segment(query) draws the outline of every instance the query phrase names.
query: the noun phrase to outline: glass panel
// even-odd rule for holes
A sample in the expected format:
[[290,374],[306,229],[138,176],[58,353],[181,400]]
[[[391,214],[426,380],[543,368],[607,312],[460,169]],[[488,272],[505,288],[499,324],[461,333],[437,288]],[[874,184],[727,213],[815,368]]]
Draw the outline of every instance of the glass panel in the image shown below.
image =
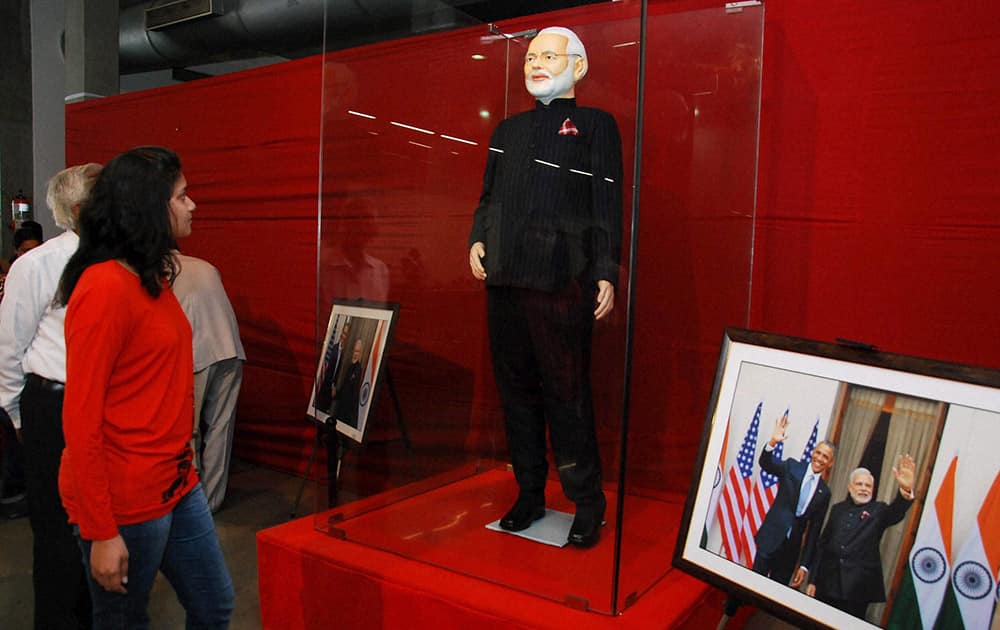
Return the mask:
[[[551,67],[553,75],[570,62],[526,63],[528,53],[543,55],[551,47],[526,36],[510,37],[507,101],[509,116],[535,109],[533,123],[543,128],[512,140],[530,141],[543,166],[524,169],[530,182],[523,193],[533,198],[552,199],[551,208],[525,202],[534,211],[569,223],[563,227],[556,224],[555,233],[566,239],[564,255],[572,267],[574,250],[589,257],[576,289],[582,291],[590,335],[572,329],[569,343],[591,358],[591,401],[585,392],[574,395],[573,405],[584,410],[570,420],[575,441],[586,435],[586,407],[593,406],[604,494],[608,503],[600,544],[585,550],[566,549],[549,567],[546,578],[555,598],[586,602],[590,610],[613,614],[614,570],[617,556],[616,531],[618,527],[616,483],[620,461],[629,268],[628,249],[634,175],[640,40],[640,7],[638,3],[595,6],[569,14],[547,15],[503,25],[507,34],[553,26],[569,26],[579,37],[587,51],[587,72],[575,87],[575,108],[552,102],[548,109],[538,107],[525,82]],[[586,508],[588,485],[573,472],[587,461],[586,453],[566,454],[566,462],[549,450],[550,467],[567,471],[559,474],[550,470],[546,495],[548,507],[571,515]],[[599,294],[593,282],[601,277],[602,239],[615,232],[602,223],[608,210],[623,233],[611,238],[622,251],[609,279],[616,295],[612,312],[594,323],[592,314]],[[564,196],[571,197],[575,179],[588,181],[582,207],[564,207]],[[611,116],[620,136],[620,148],[602,127],[602,117],[589,110],[595,109]],[[541,333],[531,333],[533,347],[552,342]],[[550,440],[554,440],[551,409],[546,406]],[[581,156],[576,147],[563,148],[568,139],[587,149]],[[542,380],[557,380],[551,372],[540,374]],[[568,497],[584,496],[579,508]],[[546,243],[539,243],[534,249],[544,251]],[[533,326],[540,330],[545,326],[540,320]],[[619,207],[609,199],[620,196]],[[565,476],[568,486],[561,485],[560,476]]]
[[[701,426],[722,326],[745,323],[748,305],[760,44],[759,17],[754,38],[746,32],[746,14],[727,14],[724,9],[681,12],[676,3],[652,3],[649,17],[647,80],[641,185],[635,184],[642,2],[583,3],[557,12],[473,26],[453,9],[420,10],[440,3],[412,2],[404,16],[390,20],[400,38],[336,52],[329,25],[324,65],[321,207],[318,223],[317,357],[331,357],[323,341],[336,343],[347,317],[328,323],[333,302],[348,309],[354,300],[399,304],[399,313],[361,443],[320,427],[329,439],[317,449],[317,528],[336,536],[556,600],[611,614],[622,611],[667,571],[676,531],[664,531],[663,522],[676,523],[697,445],[691,427]],[[604,489],[609,503],[599,545],[587,550],[559,549],[484,529],[511,507],[519,491],[512,475],[486,320],[486,292],[470,271],[468,241],[493,131],[501,120],[535,106],[525,89],[524,60],[533,30],[553,25],[573,27],[587,48],[590,66],[577,91],[579,106],[599,109],[613,116],[621,136],[623,173],[622,248],[614,311],[593,326],[591,382]],[[572,515],[575,505],[564,495],[555,466],[549,466],[546,507]],[[631,261],[634,190],[642,206],[640,265]],[[587,113],[570,114],[560,140],[585,141]],[[361,339],[363,367],[373,345],[365,323],[355,320],[344,347]],[[329,385],[344,390],[350,363],[346,358]],[[630,312],[634,313],[635,351],[628,340]],[[574,177],[594,176],[578,167]],[[544,168],[563,167],[559,158]]]
[[626,608],[666,571],[700,439],[700,430],[709,401],[720,341],[725,327],[748,325],[754,219],[763,17],[762,5],[680,11],[669,3],[650,3],[646,32],[639,231],[635,281],[627,460],[623,465],[625,488],[617,609]]

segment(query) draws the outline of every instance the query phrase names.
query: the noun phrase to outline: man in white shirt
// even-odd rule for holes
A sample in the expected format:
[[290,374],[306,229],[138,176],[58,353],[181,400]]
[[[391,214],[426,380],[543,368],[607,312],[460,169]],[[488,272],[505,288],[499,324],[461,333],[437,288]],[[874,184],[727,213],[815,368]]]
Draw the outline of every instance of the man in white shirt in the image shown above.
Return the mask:
[[33,537],[34,628],[76,628],[91,626],[90,600],[79,547],[62,505],[58,489],[58,469],[63,448],[62,411],[66,355],[64,335],[65,308],[54,306],[53,300],[65,265],[77,248],[77,216],[101,170],[101,165],[92,163],[64,169],[49,181],[46,201],[52,210],[56,225],[67,230],[14,261],[6,280],[4,298],[0,305],[0,404],[6,411],[22,437],[29,516]]
[[221,507],[226,492],[238,397],[242,380],[242,366],[246,358],[240,338],[237,320],[222,283],[219,271],[207,261],[178,253],[179,273],[174,281],[173,290],[192,327],[195,408],[193,434],[195,463],[212,513]]

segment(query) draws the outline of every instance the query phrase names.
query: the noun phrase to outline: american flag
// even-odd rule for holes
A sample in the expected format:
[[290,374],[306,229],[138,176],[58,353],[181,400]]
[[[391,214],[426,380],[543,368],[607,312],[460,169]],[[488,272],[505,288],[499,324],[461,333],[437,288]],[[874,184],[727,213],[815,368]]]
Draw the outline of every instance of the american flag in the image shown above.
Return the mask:
[[743,525],[743,518],[750,500],[753,468],[756,453],[762,403],[759,402],[743,442],[736,462],[730,467],[717,510],[717,518],[721,526],[723,556],[738,562],[743,548],[740,536]]
[[817,416],[812,432],[805,446],[802,457],[800,461],[806,463],[810,461],[812,452],[817,442],[818,436],[818,431],[819,417]]
[[[759,474],[759,480],[753,487],[750,503],[744,516],[744,520],[741,531],[743,564],[748,567],[752,566],[756,551],[755,537],[778,491],[778,477],[760,469]],[[781,461],[783,454],[783,442],[779,442],[773,450],[773,456],[776,461]]]

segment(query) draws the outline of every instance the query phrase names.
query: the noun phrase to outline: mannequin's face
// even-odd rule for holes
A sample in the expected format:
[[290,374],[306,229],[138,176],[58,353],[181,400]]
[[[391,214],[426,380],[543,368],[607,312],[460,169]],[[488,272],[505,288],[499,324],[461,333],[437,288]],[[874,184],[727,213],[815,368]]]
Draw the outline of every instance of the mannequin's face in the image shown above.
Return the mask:
[[526,54],[524,68],[526,88],[531,95],[547,104],[556,98],[569,98],[575,95],[575,83],[585,62],[578,55],[566,55],[567,38],[557,34],[547,33],[534,38],[531,42]]

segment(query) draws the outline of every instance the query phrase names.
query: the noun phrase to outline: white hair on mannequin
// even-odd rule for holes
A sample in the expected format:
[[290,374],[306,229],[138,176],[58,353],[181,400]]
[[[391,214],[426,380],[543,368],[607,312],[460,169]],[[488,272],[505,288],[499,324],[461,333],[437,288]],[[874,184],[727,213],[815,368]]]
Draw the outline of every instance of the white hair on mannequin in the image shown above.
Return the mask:
[[574,31],[564,27],[554,26],[556,27],[547,27],[538,32],[536,37],[546,34],[550,34],[559,35],[567,38],[567,43],[566,54],[574,55],[578,55],[585,61],[583,73],[578,79],[582,79],[585,76],[589,66],[585,47]]

